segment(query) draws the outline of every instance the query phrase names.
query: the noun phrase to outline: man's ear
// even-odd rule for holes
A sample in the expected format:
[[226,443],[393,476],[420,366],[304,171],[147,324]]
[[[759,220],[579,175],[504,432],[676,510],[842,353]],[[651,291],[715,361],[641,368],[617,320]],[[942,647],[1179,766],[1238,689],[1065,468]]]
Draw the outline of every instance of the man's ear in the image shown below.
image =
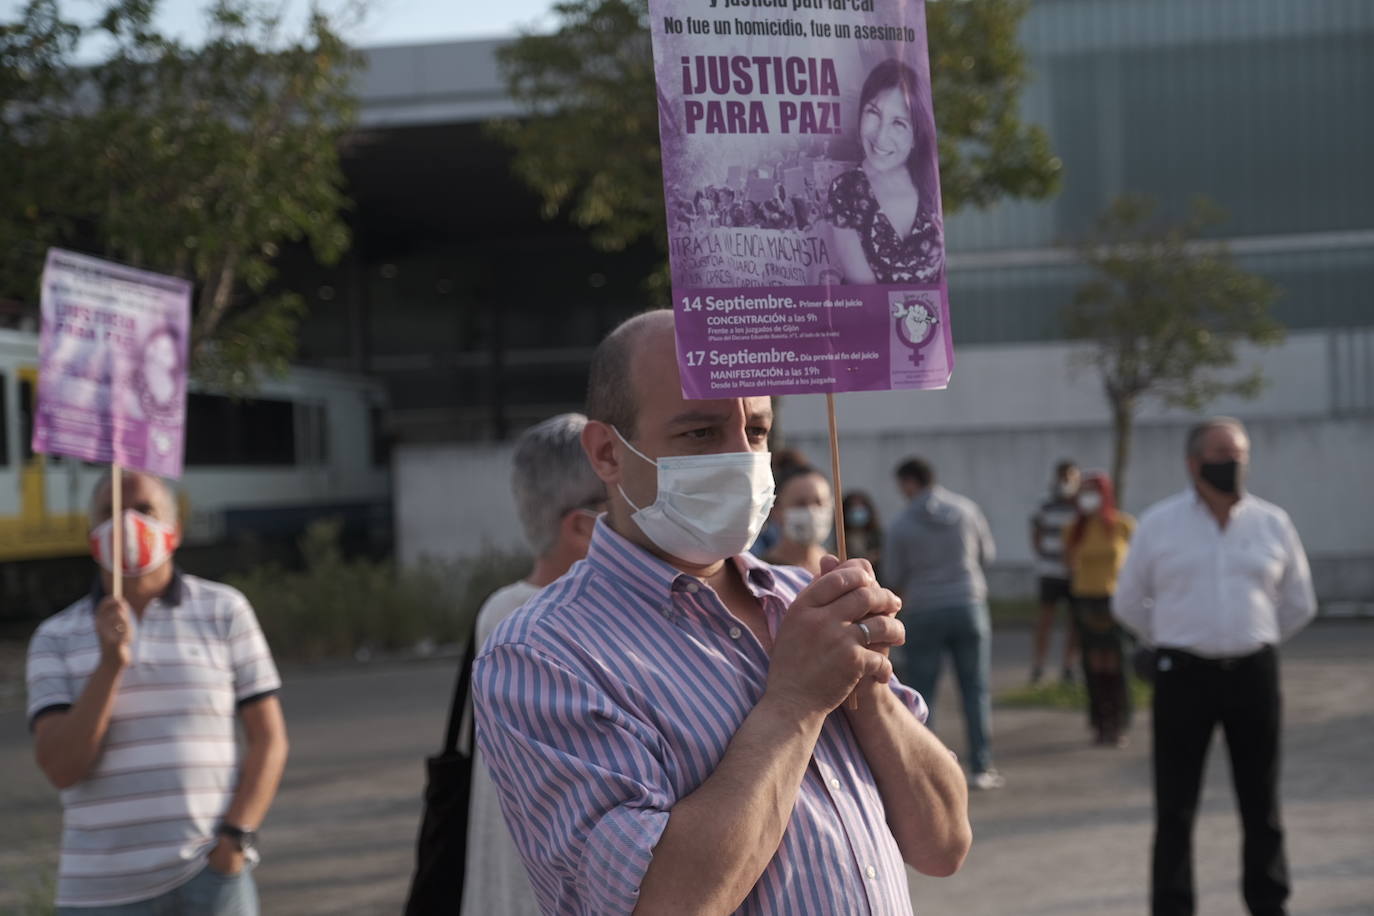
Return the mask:
[[589,420],[582,430],[581,441],[583,448],[594,471],[601,480],[609,485],[619,484],[622,478],[623,468],[615,447],[617,436],[609,425],[601,421]]

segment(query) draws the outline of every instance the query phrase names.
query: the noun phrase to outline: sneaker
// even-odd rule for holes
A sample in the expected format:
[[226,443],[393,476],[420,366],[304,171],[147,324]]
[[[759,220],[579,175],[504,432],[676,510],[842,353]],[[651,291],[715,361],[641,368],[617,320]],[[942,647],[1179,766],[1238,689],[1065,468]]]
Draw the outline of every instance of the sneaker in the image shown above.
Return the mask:
[[991,790],[1005,787],[1005,779],[996,769],[989,769],[971,775],[969,779],[969,788],[976,790]]

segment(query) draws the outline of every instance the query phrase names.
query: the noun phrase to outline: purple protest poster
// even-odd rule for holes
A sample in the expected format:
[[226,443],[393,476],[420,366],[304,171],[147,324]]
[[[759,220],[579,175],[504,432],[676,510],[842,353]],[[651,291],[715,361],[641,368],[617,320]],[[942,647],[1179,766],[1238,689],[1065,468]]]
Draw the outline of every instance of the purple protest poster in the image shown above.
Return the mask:
[[684,395],[689,398],[946,387],[954,364],[923,0],[649,0],[658,96],[673,298]]
[[32,443],[34,451],[103,463],[118,462],[127,467],[167,477],[179,477],[182,472],[191,286],[188,282],[57,249],[50,249],[42,278],[40,352],[37,406]]

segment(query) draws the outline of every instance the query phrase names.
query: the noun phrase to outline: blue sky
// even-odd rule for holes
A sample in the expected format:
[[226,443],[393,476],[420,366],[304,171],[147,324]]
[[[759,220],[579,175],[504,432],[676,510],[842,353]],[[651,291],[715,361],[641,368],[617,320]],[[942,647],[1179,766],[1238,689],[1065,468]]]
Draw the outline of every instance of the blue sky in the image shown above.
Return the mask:
[[[541,21],[548,23],[546,15],[554,0],[366,0],[367,13],[361,24],[348,30],[347,37],[356,45],[363,46],[474,37],[511,35],[523,28],[539,28]],[[185,39],[194,41],[206,2],[202,0],[161,0],[159,20],[163,28]],[[92,0],[65,0],[62,4],[68,15],[82,21],[93,19],[103,4]],[[24,6],[23,0],[0,0],[0,21],[12,20]],[[282,0],[283,5],[296,16],[303,16],[310,4],[301,0]],[[326,9],[338,8],[343,4],[337,0],[320,0]]]

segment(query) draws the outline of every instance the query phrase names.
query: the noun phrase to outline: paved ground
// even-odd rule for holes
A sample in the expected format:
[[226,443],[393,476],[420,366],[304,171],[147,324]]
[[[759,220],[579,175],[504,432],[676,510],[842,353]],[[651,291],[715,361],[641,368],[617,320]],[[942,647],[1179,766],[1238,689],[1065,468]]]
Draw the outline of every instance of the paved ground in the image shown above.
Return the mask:
[[[259,872],[265,914],[397,914],[408,879],[423,776],[422,758],[439,739],[452,673],[451,663],[428,663],[288,672],[284,697],[292,740],[292,757],[282,792],[263,834],[265,861]],[[995,750],[1009,787],[973,797],[976,845],[963,871],[949,879],[911,879],[918,913],[984,916],[1137,916],[1144,911],[1151,810],[1148,788],[1148,715],[1137,722],[1137,742],[1121,752],[1089,748],[1080,715],[1046,710],[997,710]],[[1374,666],[1374,622],[1317,625],[1299,637],[1284,655],[1287,719],[1283,792],[1296,890],[1293,913],[1314,916],[1374,914]],[[29,889],[51,874],[58,823],[56,798],[33,766],[22,716],[11,701],[0,718],[0,913],[18,912]],[[1220,743],[1215,748],[1198,831],[1200,913],[1210,916],[1240,916],[1238,881],[1239,838]],[[1011,687],[1024,677],[1027,633],[999,633],[995,643],[996,684]],[[953,746],[963,751],[952,690],[946,689],[939,706]]]
[[[973,795],[974,848],[962,871],[949,879],[912,878],[913,897],[918,913],[1035,916],[1138,916],[1147,912],[1148,851],[1152,830],[1148,713],[1137,718],[1131,747],[1121,751],[1089,747],[1083,718],[1061,711],[995,709],[995,752],[1009,785],[1002,791]],[[1285,733],[1282,793],[1295,893],[1291,912],[1305,916],[1374,914],[1374,711],[1374,627],[1367,623],[1329,623],[1310,628],[1284,650]],[[1241,916],[1245,911],[1239,896],[1240,838],[1223,740],[1214,738],[1196,837],[1199,913],[1203,916]],[[1012,660],[1025,658],[1026,634],[1004,634],[996,677],[1005,687],[1017,684],[1026,672]],[[942,727],[958,720],[941,696],[942,732],[961,750],[962,738]]]

